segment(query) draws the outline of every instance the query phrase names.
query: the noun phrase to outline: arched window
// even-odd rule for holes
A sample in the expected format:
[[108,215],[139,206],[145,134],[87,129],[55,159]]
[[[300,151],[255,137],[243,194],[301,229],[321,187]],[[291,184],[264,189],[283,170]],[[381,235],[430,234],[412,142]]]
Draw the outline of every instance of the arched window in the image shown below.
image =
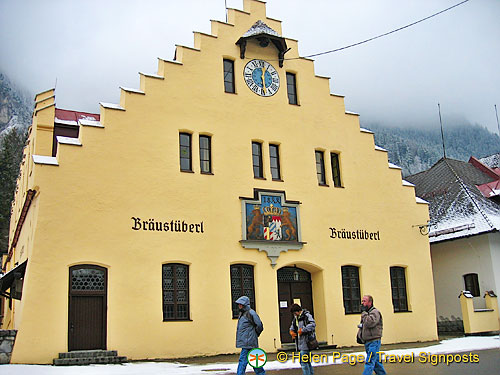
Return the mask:
[[189,266],[183,264],[171,263],[169,264],[163,264],[162,268],[163,298],[163,321],[176,320],[189,320]]
[[239,314],[238,306],[234,303],[238,298],[244,295],[250,298],[250,302],[251,308],[255,310],[255,300],[254,279],[254,275],[253,266],[244,264],[235,264],[230,266],[231,282],[232,313],[233,318],[237,318]]
[[405,267],[390,267],[391,286],[393,309],[394,307],[394,312],[404,312],[408,311],[407,294],[406,288]]
[[343,298],[345,313],[348,314],[360,313],[361,311],[360,304],[361,306],[361,298],[359,276],[359,268],[355,266],[342,266],[341,270],[342,276],[342,280]]

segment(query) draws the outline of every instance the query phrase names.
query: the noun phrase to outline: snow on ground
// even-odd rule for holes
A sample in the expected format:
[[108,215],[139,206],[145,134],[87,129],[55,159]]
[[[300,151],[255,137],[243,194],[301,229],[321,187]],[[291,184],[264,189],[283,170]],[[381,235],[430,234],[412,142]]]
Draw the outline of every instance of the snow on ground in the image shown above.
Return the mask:
[[[0,365],[0,374],[5,375],[86,375],[161,375],[165,374],[174,375],[227,374],[236,372],[237,363],[215,363],[199,365],[193,364],[188,365],[178,362],[135,362],[122,365],[65,366],[33,365]],[[500,349],[500,336],[476,337],[469,337],[442,340],[439,344],[416,348],[388,350],[385,355],[402,355],[414,353],[416,358],[421,352],[432,354],[449,354],[491,349]],[[276,361],[268,362],[265,366],[265,370],[274,370],[292,368],[300,368],[300,363],[289,360],[283,363]],[[345,352],[335,349],[330,351],[318,352],[327,354],[328,361],[317,365],[334,364],[333,357],[333,352],[356,356],[365,352]],[[335,364],[341,364],[341,360],[337,359]],[[249,365],[247,371],[251,370]]]

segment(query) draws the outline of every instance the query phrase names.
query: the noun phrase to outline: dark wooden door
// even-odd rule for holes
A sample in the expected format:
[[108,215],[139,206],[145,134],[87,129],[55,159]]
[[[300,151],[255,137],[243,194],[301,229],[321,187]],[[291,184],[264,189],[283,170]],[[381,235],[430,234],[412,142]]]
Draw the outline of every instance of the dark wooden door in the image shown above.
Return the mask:
[[98,266],[88,265],[78,265],[70,268],[69,314],[68,339],[68,350],[83,350],[106,349],[106,336],[107,286],[107,269]]
[[290,307],[295,303],[299,303],[303,309],[306,309],[314,315],[313,307],[311,278],[310,273],[299,268],[291,267],[284,267],[278,271],[278,299],[279,307],[280,329],[280,337],[282,343],[289,343],[293,342],[289,332],[290,327],[293,315],[290,311]]

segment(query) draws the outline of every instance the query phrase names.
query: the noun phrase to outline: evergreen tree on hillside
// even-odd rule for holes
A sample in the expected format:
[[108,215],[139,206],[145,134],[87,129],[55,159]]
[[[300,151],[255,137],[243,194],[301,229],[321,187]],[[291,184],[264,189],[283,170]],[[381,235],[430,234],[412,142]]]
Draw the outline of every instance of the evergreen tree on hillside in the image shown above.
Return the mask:
[[[395,128],[374,124],[362,126],[374,131],[376,144],[388,150],[389,161],[402,167],[403,176],[417,173],[429,168],[444,156],[440,129],[416,128]],[[463,124],[444,128],[444,134],[447,157],[468,162],[471,155],[480,158],[500,152],[500,137],[496,134],[491,133],[485,128],[478,125]]]
[[15,129],[11,129],[3,134],[0,142],[0,253],[8,252],[8,242],[11,208],[11,204],[13,200],[16,187],[16,183],[19,172],[20,164],[22,160],[23,150],[27,137],[27,133],[22,133]]

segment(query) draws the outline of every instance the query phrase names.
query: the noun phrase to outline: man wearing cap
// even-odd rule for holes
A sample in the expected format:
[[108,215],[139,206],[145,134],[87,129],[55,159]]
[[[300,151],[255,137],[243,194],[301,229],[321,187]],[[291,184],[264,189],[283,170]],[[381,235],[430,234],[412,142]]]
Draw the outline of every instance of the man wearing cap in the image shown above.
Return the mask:
[[[253,349],[259,347],[258,342],[258,338],[263,330],[263,324],[256,312],[250,307],[250,299],[246,296],[242,296],[235,301],[239,308],[240,313],[239,314],[236,335],[236,347],[241,349],[237,371],[237,375],[244,375],[248,362],[248,353]],[[265,371],[263,367],[253,369],[255,373],[261,375],[265,375]]]

